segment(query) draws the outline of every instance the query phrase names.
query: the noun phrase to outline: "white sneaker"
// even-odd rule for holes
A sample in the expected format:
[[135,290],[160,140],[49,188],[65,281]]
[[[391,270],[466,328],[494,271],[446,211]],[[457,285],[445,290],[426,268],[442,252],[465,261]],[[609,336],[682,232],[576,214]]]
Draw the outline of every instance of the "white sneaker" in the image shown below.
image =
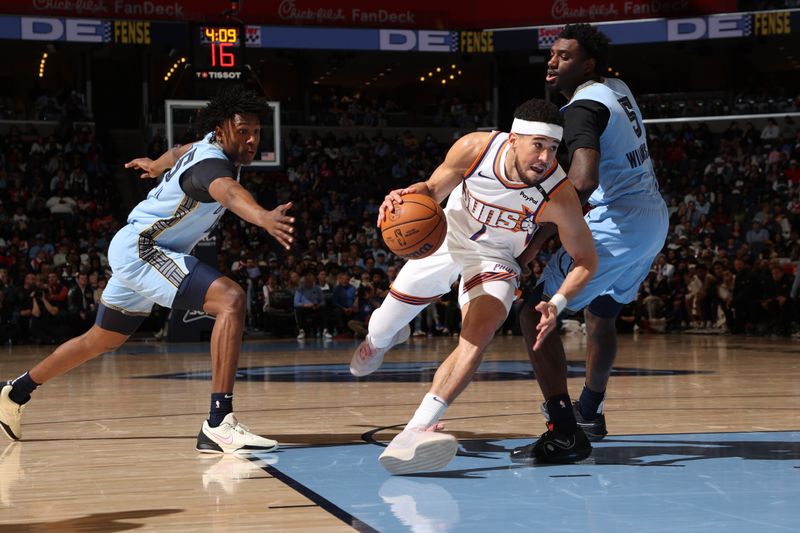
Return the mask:
[[394,438],[380,456],[379,460],[384,468],[394,475],[398,475],[437,471],[446,466],[456,454],[458,449],[458,442],[452,435],[431,431],[427,431],[423,428],[406,428]]
[[434,479],[422,479],[418,481],[408,477],[390,477],[380,486],[378,496],[390,507],[392,514],[404,525],[408,526],[411,531],[442,532],[456,530],[461,521],[459,505],[457,500],[442,486]]
[[12,389],[12,385],[8,382],[0,391],[0,427],[7,436],[13,440],[19,440],[21,437],[21,413],[25,406],[18,404],[8,397]]
[[297,336],[297,340],[303,340],[306,338],[306,334],[304,330],[300,328],[299,333]]
[[401,330],[396,333],[389,345],[383,348],[377,348],[372,345],[368,335],[359,345],[354,352],[350,365],[351,374],[357,377],[362,377],[371,374],[381,366],[385,353],[391,348],[396,345],[407,341],[410,335],[410,327],[406,324]]
[[239,423],[234,413],[229,413],[218,427],[212,428],[208,425],[208,420],[205,421],[197,438],[196,450],[203,453],[237,453],[268,452],[278,448],[277,441],[259,436],[250,432],[247,427]]
[[248,456],[229,454],[225,455],[203,473],[202,479],[203,487],[206,491],[210,491],[215,485],[221,488],[225,493],[232,495],[237,491],[239,482],[248,479],[269,477],[263,468],[278,463],[278,456],[274,454],[263,454],[255,456],[251,455]]
[[323,338],[326,340],[331,340],[333,339],[333,335],[326,329],[324,329],[323,332]]
[[10,507],[15,503],[12,497],[13,487],[19,481],[25,478],[26,474],[21,462],[21,454],[23,445],[13,442],[8,444],[5,450],[0,455],[0,506],[5,507]]

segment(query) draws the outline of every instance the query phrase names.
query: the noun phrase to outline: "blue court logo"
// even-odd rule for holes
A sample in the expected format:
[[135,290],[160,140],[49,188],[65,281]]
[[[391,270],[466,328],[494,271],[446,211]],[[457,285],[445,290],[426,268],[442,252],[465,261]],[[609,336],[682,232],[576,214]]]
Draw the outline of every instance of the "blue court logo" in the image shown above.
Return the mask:
[[[439,362],[423,362],[386,363],[374,373],[364,378],[356,378],[351,375],[348,364],[309,364],[274,366],[262,366],[237,369],[236,381],[269,382],[353,382],[359,381],[382,382],[430,382],[439,365]],[[510,381],[534,379],[534,374],[528,361],[484,361],[475,373],[474,381]],[[615,367],[612,372],[612,376],[670,376],[711,373],[700,371]],[[146,379],[211,380],[211,371],[201,371],[141,376]],[[567,372],[569,377],[585,376],[585,364],[580,361],[568,361]]]

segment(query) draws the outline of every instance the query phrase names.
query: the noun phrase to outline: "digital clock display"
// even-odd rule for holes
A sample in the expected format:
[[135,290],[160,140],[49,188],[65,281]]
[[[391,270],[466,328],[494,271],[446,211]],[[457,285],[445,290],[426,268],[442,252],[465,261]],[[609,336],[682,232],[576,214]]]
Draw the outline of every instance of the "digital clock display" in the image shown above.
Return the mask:
[[204,26],[200,28],[201,34],[201,42],[204,44],[214,44],[231,43],[237,46],[239,45],[239,29],[234,27],[212,27]]
[[199,26],[198,30],[199,36],[195,50],[195,65],[198,70],[205,71],[225,70],[234,71],[241,69],[241,29],[234,26]]

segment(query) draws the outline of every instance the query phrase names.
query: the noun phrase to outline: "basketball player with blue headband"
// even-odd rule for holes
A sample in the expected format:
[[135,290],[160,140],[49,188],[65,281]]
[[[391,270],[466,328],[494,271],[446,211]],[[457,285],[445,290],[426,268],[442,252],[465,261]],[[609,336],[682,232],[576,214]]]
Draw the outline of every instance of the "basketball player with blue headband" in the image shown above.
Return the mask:
[[[85,333],[62,344],[30,370],[0,390],[0,427],[11,439],[21,439],[21,414],[33,391],[40,385],[102,354],[120,347],[148,316],[155,302],[164,307],[203,311],[216,317],[211,336],[212,390],[209,417],[202,425],[197,438],[196,450],[206,453],[226,453],[267,451],[277,448],[277,442],[253,433],[240,423],[233,412],[233,389],[244,325],[246,296],[239,284],[189,254],[195,245],[213,229],[227,208],[242,219],[265,229],[286,249],[292,241],[292,217],[285,215],[292,203],[284,204],[271,211],[263,208],[239,182],[241,168],[253,161],[259,143],[262,117],[268,113],[267,101],[240,86],[233,86],[223,90],[197,113],[198,129],[206,134],[200,141],[169,150],[155,161],[145,158],[135,159],[125,166],[143,170],[142,178],[154,178],[169,169],[160,182],[129,214],[127,224],[116,233],[109,246],[108,257],[113,273],[102,295],[95,324]],[[141,398],[142,402],[161,401],[157,399]]]
[[437,370],[432,386],[404,430],[394,438],[379,458],[384,467],[395,475],[437,470],[448,464],[458,450],[456,438],[436,431],[447,408],[469,384],[486,348],[506,318],[517,291],[520,267],[516,260],[530,242],[542,222],[557,225],[564,245],[575,259],[572,269],[553,298],[539,305],[544,320],[539,324],[539,343],[556,327],[556,316],[587,283],[595,272],[597,258],[576,192],[554,158],[562,136],[562,118],[556,106],[534,98],[516,108],[511,132],[473,132],[457,140],[428,180],[389,193],[379,209],[378,226],[403,200],[404,194],[426,194],[438,202],[447,200],[445,211],[448,226],[445,241],[433,255],[405,263],[382,305],[373,313],[368,326],[368,335],[355,351],[349,367],[355,376],[365,376],[377,370],[389,348],[408,339],[410,322],[422,309],[447,292],[460,277],[458,296],[462,314],[462,328],[457,346]]

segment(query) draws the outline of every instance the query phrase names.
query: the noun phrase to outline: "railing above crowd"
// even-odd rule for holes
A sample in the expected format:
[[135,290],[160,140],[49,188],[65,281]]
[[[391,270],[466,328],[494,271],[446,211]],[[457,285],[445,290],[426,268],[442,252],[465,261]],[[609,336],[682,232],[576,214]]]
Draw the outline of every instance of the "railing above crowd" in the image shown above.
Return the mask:
[[800,110],[800,95],[785,95],[782,90],[776,94],[770,94],[765,91],[758,93],[727,94],[723,92],[647,94],[638,96],[637,101],[644,117],[651,119],[660,118],[703,117],[712,116],[769,114],[790,113]]

